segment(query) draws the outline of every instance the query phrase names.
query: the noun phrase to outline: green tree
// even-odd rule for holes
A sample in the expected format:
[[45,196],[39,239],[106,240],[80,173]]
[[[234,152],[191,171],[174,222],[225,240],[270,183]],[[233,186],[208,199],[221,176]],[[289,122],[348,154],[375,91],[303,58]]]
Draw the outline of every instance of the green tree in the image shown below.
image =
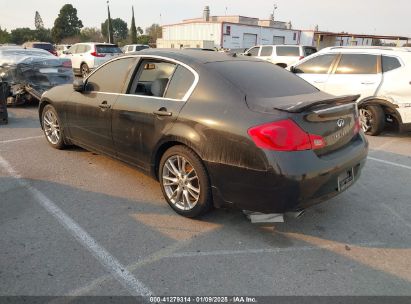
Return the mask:
[[[111,20],[113,31],[113,35],[114,41],[117,41],[127,39],[128,34],[128,30],[127,23],[123,20],[121,18],[117,18]],[[101,30],[103,37],[108,38],[108,20],[107,18],[105,22],[101,24]]]
[[42,19],[38,11],[36,11],[35,14],[35,28],[38,30],[44,29],[44,24]]
[[54,23],[54,26],[52,30],[52,37],[55,42],[59,42],[63,39],[67,37],[75,36],[80,34],[80,31],[83,26],[82,21],[78,18],[77,14],[77,10],[70,4],[65,4],[61,9],[59,14],[57,18]]
[[132,7],[132,19],[130,29],[130,41],[132,44],[136,44],[137,42],[137,29],[135,23],[134,11],[134,7]]
[[151,37],[147,35],[140,35],[139,37],[138,35],[137,42],[139,44],[143,44],[147,45],[152,42],[152,37]]
[[84,42],[90,41],[97,42],[104,42],[104,38],[101,32],[98,28],[94,28],[86,27],[81,30],[80,37],[81,41]]
[[2,44],[9,43],[10,41],[10,35],[6,29],[2,30],[0,26],[0,44]]
[[150,36],[151,37],[150,42],[154,43],[156,42],[158,38],[162,38],[162,27],[158,24],[152,24],[150,27],[146,28],[146,35]]
[[52,42],[51,30],[49,29],[41,28],[33,31],[34,36],[34,40],[46,42]]
[[10,42],[14,43],[19,45],[24,43],[24,42],[36,40],[36,31],[29,28],[17,28],[13,30],[12,30],[10,34]]

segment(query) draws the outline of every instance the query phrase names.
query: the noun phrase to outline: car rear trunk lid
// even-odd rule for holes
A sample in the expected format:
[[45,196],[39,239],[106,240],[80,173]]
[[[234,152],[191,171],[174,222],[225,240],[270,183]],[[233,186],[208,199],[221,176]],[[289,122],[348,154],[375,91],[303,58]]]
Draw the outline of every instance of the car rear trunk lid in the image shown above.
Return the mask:
[[260,112],[269,113],[273,113],[277,111],[285,112],[286,115],[300,126],[307,133],[321,136],[326,144],[321,148],[313,150],[319,156],[325,155],[344,147],[349,144],[358,133],[359,129],[358,120],[358,112],[356,102],[358,95],[337,97],[326,94],[318,91],[318,93],[276,98],[266,99],[253,102],[247,99],[247,103],[251,109]]

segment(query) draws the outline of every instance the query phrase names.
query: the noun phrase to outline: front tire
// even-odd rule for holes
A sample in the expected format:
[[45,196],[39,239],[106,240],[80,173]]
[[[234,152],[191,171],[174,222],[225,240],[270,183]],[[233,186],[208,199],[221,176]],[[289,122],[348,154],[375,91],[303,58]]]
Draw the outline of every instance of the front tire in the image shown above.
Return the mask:
[[385,124],[385,115],[383,109],[378,105],[367,105],[359,109],[360,115],[361,126],[365,134],[372,136],[376,136],[380,134],[384,130]]
[[168,203],[174,211],[183,216],[190,218],[194,218],[202,215],[206,213],[211,209],[212,203],[211,189],[208,174],[200,158],[190,149],[184,146],[174,146],[165,152],[161,159],[159,167],[159,178],[162,191],[165,198]]
[[65,146],[63,130],[62,131],[60,120],[56,111],[52,105],[46,105],[43,110],[42,115],[42,125],[44,133],[48,143],[55,149],[63,149]]

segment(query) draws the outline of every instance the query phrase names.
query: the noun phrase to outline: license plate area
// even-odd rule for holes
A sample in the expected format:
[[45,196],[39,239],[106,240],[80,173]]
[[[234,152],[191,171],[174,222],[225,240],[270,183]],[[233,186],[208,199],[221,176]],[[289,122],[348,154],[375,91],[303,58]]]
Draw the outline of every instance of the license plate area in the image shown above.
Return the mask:
[[345,171],[341,174],[339,175],[338,180],[338,191],[341,192],[345,190],[350,187],[353,183],[355,178],[354,175],[354,168],[352,168],[350,169]]

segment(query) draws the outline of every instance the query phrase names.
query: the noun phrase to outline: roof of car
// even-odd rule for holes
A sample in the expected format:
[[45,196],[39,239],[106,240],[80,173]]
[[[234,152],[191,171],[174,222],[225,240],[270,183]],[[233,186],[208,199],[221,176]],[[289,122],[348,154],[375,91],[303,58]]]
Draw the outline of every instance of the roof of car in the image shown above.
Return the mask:
[[353,53],[357,52],[368,53],[393,54],[392,53],[402,54],[407,53],[411,53],[411,48],[405,47],[397,47],[375,46],[346,46],[342,47],[338,46],[339,47],[329,47],[321,50],[320,52],[322,53],[326,52],[330,53],[330,52],[334,53],[347,52]]
[[202,63],[202,64],[215,62],[228,61],[233,61],[237,60],[248,61],[257,60],[252,58],[243,56],[234,57],[229,55],[225,53],[215,52],[196,50],[190,50],[168,49],[146,49],[139,52],[132,53],[128,54],[143,55],[148,55],[165,57],[176,60],[181,61],[185,63],[191,62]]

